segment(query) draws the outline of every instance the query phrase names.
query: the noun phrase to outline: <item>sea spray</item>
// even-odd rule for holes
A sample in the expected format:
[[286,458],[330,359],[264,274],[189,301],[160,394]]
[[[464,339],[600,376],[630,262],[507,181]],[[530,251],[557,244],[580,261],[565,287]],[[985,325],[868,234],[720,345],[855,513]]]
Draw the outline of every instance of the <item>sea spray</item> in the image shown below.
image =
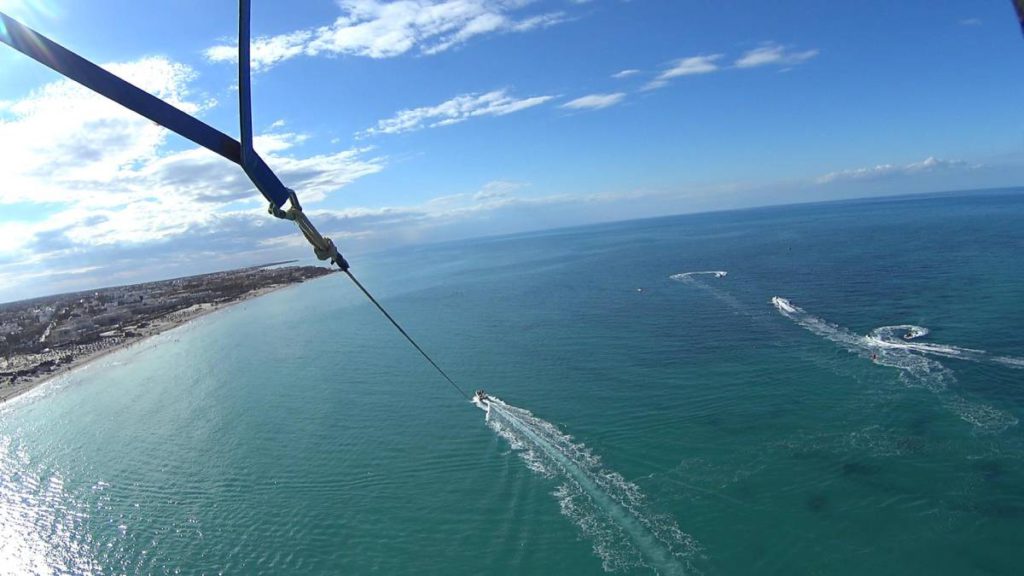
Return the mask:
[[647,567],[660,574],[675,575],[695,572],[690,563],[700,549],[694,538],[682,531],[670,517],[651,513],[639,488],[616,472],[607,469],[587,447],[526,410],[509,405],[491,397],[487,420],[489,426],[510,443],[530,469],[546,477],[559,480],[561,484],[554,494],[559,502],[562,513],[573,521],[585,536],[593,542],[593,548],[608,572]]

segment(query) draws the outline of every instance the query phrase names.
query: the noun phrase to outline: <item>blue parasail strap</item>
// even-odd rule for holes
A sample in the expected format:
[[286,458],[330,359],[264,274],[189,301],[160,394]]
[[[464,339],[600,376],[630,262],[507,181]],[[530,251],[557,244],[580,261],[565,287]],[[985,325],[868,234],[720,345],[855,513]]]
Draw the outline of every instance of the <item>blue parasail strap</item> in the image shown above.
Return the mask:
[[242,52],[244,51],[245,74],[240,76],[240,90],[242,105],[243,143],[238,142],[229,136],[87,60],[0,12],[0,41],[63,75],[241,166],[265,198],[280,209],[288,200],[290,194],[280,180],[252,148],[251,119],[251,106],[249,102],[248,43],[248,0],[242,0],[242,9],[245,17],[239,28],[244,27],[245,42],[240,42],[240,73],[243,63]]
[[[0,12],[0,41],[12,47],[63,75],[241,166],[247,175],[270,203],[270,213],[277,217],[295,222],[320,260],[329,260],[348,276],[359,289],[400,333],[452,387],[466,399],[471,399],[357,279],[331,239],[320,234],[304,213],[294,192],[284,187],[280,180],[254,150],[252,144],[250,61],[250,0],[240,0],[239,35],[239,76],[240,142],[79,56]],[[287,210],[282,209],[285,203],[290,204]]]

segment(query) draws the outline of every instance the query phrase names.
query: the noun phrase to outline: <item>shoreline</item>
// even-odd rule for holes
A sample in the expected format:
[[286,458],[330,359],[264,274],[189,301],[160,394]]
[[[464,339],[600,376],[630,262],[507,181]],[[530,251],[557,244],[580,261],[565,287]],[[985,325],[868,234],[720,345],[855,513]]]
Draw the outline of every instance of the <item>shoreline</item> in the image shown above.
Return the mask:
[[305,283],[305,282],[292,283],[267,286],[253,290],[230,302],[216,304],[206,303],[169,313],[157,319],[137,337],[127,338],[121,342],[99,350],[76,357],[66,364],[51,372],[27,378],[11,386],[0,388],[0,406],[54,379],[72,372],[114,353],[143,342],[155,336],[185,325],[200,318],[250,300]]

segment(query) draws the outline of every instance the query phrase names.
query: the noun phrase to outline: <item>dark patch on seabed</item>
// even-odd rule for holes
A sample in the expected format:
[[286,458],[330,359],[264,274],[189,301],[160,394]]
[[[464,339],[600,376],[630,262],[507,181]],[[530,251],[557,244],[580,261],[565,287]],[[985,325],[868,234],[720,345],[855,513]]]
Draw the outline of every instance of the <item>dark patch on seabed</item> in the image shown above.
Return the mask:
[[974,467],[981,475],[982,479],[988,482],[996,482],[1003,478],[1006,474],[1006,466],[1002,461],[996,460],[982,460],[974,463]]
[[903,436],[896,439],[896,448],[902,453],[910,455],[915,455],[924,452],[926,445],[925,439],[919,436]]
[[826,494],[822,493],[817,493],[810,496],[806,501],[806,505],[809,510],[817,514],[823,513],[829,506],[830,500]]
[[863,462],[854,461],[852,462],[847,462],[842,464],[841,469],[843,476],[868,476],[877,474],[881,471],[881,467],[877,465]]
[[986,518],[1000,520],[1017,520],[1024,519],[1024,501],[1010,497],[993,497],[967,500],[950,505],[950,510],[975,514]]
[[925,436],[933,426],[936,421],[936,414],[930,413],[923,413],[916,416],[908,423],[908,430],[917,436]]

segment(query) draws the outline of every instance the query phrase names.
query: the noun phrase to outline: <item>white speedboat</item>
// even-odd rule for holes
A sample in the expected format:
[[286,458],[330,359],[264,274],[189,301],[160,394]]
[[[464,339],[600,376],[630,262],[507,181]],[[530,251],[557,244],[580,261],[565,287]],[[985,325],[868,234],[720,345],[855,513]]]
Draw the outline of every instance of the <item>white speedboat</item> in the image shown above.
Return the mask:
[[771,299],[771,303],[777,308],[781,311],[792,313],[797,311],[793,306],[788,299],[776,296]]

